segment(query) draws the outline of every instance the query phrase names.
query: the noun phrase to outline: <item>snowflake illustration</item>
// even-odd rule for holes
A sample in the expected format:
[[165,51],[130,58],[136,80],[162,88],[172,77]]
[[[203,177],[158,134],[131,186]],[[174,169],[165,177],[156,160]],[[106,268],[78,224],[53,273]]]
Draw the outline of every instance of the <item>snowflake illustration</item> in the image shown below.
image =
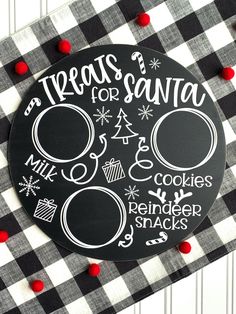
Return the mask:
[[153,110],[154,109],[149,109],[150,107],[150,105],[146,106],[146,109],[145,107],[143,104],[142,109],[140,108],[137,109],[141,112],[137,114],[139,115],[138,116],[142,117],[141,118],[142,121],[145,117],[146,120],[149,120],[149,117],[153,117],[153,114],[151,113]]
[[134,201],[135,199],[135,197],[139,197],[139,193],[138,195],[139,189],[136,189],[136,185],[132,187],[131,188],[130,184],[128,189],[123,189],[128,193],[123,194],[128,197],[128,201],[131,197]]
[[152,58],[154,59],[150,60],[150,64],[148,65],[152,68],[151,69],[157,70],[158,67],[159,69],[161,62],[160,63],[159,59]]
[[112,118],[112,115],[109,114],[110,110],[109,109],[105,111],[105,107],[103,105],[101,111],[100,109],[96,109],[98,113],[92,115],[95,117],[99,117],[96,120],[96,122],[101,122],[101,126],[103,126],[104,122],[109,123],[109,118]]
[[33,176],[31,175],[28,180],[27,178],[26,180],[25,176],[22,176],[24,182],[17,183],[20,184],[18,185],[24,187],[18,192],[21,193],[25,191],[26,191],[26,196],[28,197],[30,194],[31,192],[35,197],[36,195],[36,194],[34,190],[36,190],[40,189],[40,187],[36,185],[39,181],[39,179],[38,179],[34,181],[33,180]]

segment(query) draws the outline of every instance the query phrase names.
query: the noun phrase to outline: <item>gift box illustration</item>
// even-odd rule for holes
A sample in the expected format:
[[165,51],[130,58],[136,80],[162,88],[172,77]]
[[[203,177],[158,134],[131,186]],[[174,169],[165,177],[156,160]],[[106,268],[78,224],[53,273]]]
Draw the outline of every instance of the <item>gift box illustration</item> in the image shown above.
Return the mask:
[[110,161],[106,161],[104,165],[102,168],[107,181],[109,183],[125,178],[125,174],[121,163],[120,160],[115,161],[115,160],[113,157]]
[[34,213],[34,217],[49,222],[51,222],[53,218],[57,208],[57,205],[55,204],[53,199],[47,200],[49,199],[45,198],[43,199],[39,199]]

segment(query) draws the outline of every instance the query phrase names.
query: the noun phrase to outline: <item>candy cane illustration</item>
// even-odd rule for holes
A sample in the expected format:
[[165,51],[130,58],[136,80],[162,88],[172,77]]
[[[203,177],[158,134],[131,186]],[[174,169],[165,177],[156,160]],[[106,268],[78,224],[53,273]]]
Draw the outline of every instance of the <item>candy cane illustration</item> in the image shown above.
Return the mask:
[[41,104],[41,100],[39,98],[35,97],[36,98],[32,98],[27,107],[25,111],[24,110],[24,115],[26,116],[30,116],[29,115],[35,105],[39,107]]
[[131,56],[131,58],[134,62],[137,58],[139,65],[141,74],[145,74],[146,72],[146,68],[145,66],[143,57],[141,53],[139,52],[134,52]]
[[160,237],[155,239],[149,240],[146,241],[146,245],[149,246],[150,246],[166,242],[168,238],[168,236],[166,232],[161,231],[160,233],[159,231],[159,235]]

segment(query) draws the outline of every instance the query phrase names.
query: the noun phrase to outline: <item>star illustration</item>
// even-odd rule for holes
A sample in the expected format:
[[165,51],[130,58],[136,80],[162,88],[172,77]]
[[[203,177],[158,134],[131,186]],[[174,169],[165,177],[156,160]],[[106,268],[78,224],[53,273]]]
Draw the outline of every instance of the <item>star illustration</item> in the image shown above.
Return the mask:
[[152,58],[154,59],[150,60],[149,67],[150,65],[151,69],[158,70],[156,69],[160,68],[161,61],[160,63],[159,59]]
[[34,190],[36,190],[40,189],[40,187],[36,185],[39,181],[39,179],[38,179],[34,181],[33,180],[33,176],[31,175],[28,180],[27,178],[26,180],[25,176],[22,176],[24,182],[17,183],[20,185],[18,186],[24,187],[18,192],[21,193],[25,191],[26,193],[27,198],[30,194],[31,192],[35,197],[36,195],[36,194]]
[[135,197],[139,197],[138,191],[139,193],[139,189],[136,189],[136,185],[132,187],[129,185],[128,189],[124,189],[126,192],[124,195],[128,197],[128,201],[131,197],[134,201],[135,199]]
[[100,121],[102,127],[104,124],[104,122],[109,123],[109,118],[112,118],[112,115],[109,114],[110,110],[105,110],[105,108],[103,105],[101,111],[100,109],[96,109],[97,111],[97,113],[92,115],[95,117],[97,117],[96,122],[99,122]]
[[139,109],[137,110],[141,112],[137,114],[139,115],[138,116],[142,117],[141,118],[142,121],[145,117],[146,120],[149,120],[149,117],[153,117],[153,114],[151,113],[153,110],[154,109],[149,109],[150,107],[150,105],[147,105],[146,108],[143,104],[142,109],[141,108],[137,108]]

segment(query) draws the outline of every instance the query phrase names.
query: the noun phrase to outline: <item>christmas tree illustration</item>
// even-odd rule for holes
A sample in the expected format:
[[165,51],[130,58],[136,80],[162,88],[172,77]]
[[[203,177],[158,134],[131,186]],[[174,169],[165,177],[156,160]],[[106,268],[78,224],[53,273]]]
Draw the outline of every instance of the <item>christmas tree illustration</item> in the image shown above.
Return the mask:
[[113,138],[111,139],[121,139],[123,140],[123,144],[128,144],[129,142],[129,138],[132,137],[136,136],[139,134],[134,132],[130,129],[130,126],[133,124],[126,119],[127,115],[123,110],[121,107],[119,113],[117,116],[118,120],[119,119],[115,127],[118,128],[118,129],[115,135],[111,137]]

